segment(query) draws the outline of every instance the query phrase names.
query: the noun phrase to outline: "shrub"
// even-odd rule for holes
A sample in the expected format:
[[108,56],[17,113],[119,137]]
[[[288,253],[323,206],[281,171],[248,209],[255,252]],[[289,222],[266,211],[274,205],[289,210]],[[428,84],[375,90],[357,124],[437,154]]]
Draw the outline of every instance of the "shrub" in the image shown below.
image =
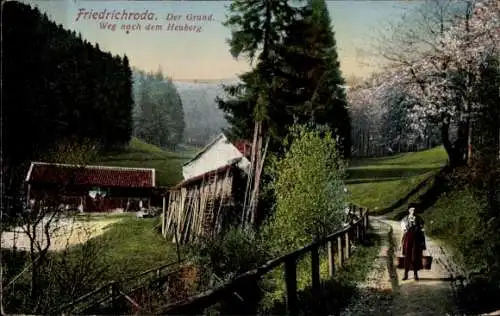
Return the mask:
[[196,254],[195,259],[196,263],[205,273],[205,277],[211,278],[215,274],[215,280],[220,282],[228,279],[235,275],[239,274],[263,264],[269,257],[264,246],[256,232],[251,228],[246,228],[232,227],[224,234],[220,235],[213,239],[204,241],[193,245],[191,251]]
[[486,235],[486,228],[485,224],[482,220],[482,214],[485,209],[485,202],[478,199],[470,189],[443,194],[434,206],[429,214],[425,214],[426,224],[426,230],[429,235],[437,236],[451,246],[456,261],[460,265],[471,271],[478,270],[485,268],[487,264],[485,256],[480,252],[486,250],[477,246],[485,243],[483,242]]
[[[198,291],[202,291],[219,285],[237,275],[264,264],[267,260],[271,259],[266,250],[262,241],[257,233],[251,228],[232,227],[225,233],[216,237],[216,238],[198,243],[192,246],[191,250],[194,254],[194,262],[200,272],[198,276]],[[209,308],[209,314],[213,313],[218,314],[239,314],[246,313],[255,314],[256,308],[261,296],[261,292],[256,282],[251,282],[240,289],[234,295],[227,297],[221,302]]]
[[498,218],[488,218],[489,208],[487,198],[487,193],[472,186],[468,188],[452,191],[442,196],[429,212],[425,212],[427,234],[441,238],[451,249],[454,261],[465,269],[466,277],[470,277],[469,282],[466,287],[459,291],[459,300],[461,307],[467,311],[475,314],[487,312],[500,307],[497,300],[492,299],[500,295],[500,276],[499,261],[500,239],[498,235],[499,227]]
[[337,145],[331,133],[305,126],[297,125],[291,128],[288,140],[290,145],[282,158],[273,160],[271,171],[274,177],[272,185],[276,200],[275,211],[262,230],[265,239],[272,243],[270,247],[275,254],[294,250],[314,240],[325,236],[331,233],[341,225],[341,213],[345,204],[344,182],[345,166],[338,153]]

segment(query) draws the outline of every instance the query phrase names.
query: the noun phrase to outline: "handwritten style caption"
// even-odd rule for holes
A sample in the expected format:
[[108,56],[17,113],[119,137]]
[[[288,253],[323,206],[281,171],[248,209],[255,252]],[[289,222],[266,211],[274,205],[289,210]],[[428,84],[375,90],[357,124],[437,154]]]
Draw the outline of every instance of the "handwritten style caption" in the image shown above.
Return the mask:
[[128,34],[135,31],[172,32],[190,32],[199,33],[203,31],[203,24],[216,21],[213,14],[179,14],[169,13],[161,15],[155,13],[148,10],[140,12],[129,11],[125,9],[121,10],[97,10],[80,8],[77,13],[75,18],[75,22],[86,21],[92,21],[98,23],[99,29],[107,31],[123,31]]

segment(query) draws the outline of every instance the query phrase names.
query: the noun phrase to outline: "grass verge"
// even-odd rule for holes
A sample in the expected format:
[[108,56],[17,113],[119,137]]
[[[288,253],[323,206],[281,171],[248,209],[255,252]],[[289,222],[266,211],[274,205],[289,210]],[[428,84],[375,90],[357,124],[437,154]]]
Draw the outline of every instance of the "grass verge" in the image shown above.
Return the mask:
[[[297,283],[299,303],[302,314],[336,314],[343,308],[347,306],[356,295],[357,291],[356,284],[365,280],[371,268],[373,263],[380,251],[381,243],[379,236],[370,232],[367,241],[362,244],[357,245],[355,251],[342,268],[337,268],[334,278],[328,278],[328,261],[326,251],[321,252],[320,256],[320,272],[322,283],[322,290],[317,294],[313,293],[311,286],[311,262],[309,257],[307,256],[300,261],[297,266]],[[261,304],[261,308],[265,314],[282,314],[286,312],[285,299],[285,283],[283,269],[276,269],[267,276],[262,282],[262,287],[266,289]]]

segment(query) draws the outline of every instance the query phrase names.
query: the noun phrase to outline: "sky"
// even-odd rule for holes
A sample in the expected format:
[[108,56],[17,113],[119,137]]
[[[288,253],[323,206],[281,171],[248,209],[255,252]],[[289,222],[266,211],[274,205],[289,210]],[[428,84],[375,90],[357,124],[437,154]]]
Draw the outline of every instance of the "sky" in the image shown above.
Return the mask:
[[[22,2],[36,6],[52,20],[68,29],[81,33],[82,37],[93,43],[98,43],[101,49],[116,54],[128,56],[132,66],[148,71],[154,71],[160,68],[168,76],[175,80],[208,80],[231,79],[251,68],[245,59],[236,60],[229,54],[229,47],[226,41],[230,34],[230,30],[222,25],[227,13],[227,7],[231,1],[134,1],[100,0],[22,0]],[[352,76],[365,77],[377,69],[375,65],[382,62],[373,49],[374,40],[387,22],[398,18],[416,2],[409,1],[355,0],[347,1],[327,1],[335,33],[342,72],[347,79]],[[180,30],[186,27],[190,30]]]

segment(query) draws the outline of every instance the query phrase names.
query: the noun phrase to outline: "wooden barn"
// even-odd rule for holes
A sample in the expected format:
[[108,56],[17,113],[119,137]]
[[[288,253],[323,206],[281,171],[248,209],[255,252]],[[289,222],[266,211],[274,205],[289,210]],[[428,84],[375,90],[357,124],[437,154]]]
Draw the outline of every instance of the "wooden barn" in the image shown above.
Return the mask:
[[224,134],[220,134],[206,146],[192,159],[184,164],[182,172],[184,180],[169,190],[168,202],[163,214],[162,232],[165,237],[176,239],[181,243],[191,243],[201,237],[213,237],[230,224],[234,224],[240,222],[243,201],[245,196],[246,181],[250,166],[250,159],[251,145],[245,141],[231,143]]
[[84,212],[127,211],[137,210],[140,206],[149,207],[152,199],[160,193],[155,186],[155,169],[106,166],[96,166],[92,165],[82,166],[41,162],[32,162],[25,180],[27,199],[31,204],[35,201],[43,201],[45,205],[50,205],[66,209],[74,209]]

